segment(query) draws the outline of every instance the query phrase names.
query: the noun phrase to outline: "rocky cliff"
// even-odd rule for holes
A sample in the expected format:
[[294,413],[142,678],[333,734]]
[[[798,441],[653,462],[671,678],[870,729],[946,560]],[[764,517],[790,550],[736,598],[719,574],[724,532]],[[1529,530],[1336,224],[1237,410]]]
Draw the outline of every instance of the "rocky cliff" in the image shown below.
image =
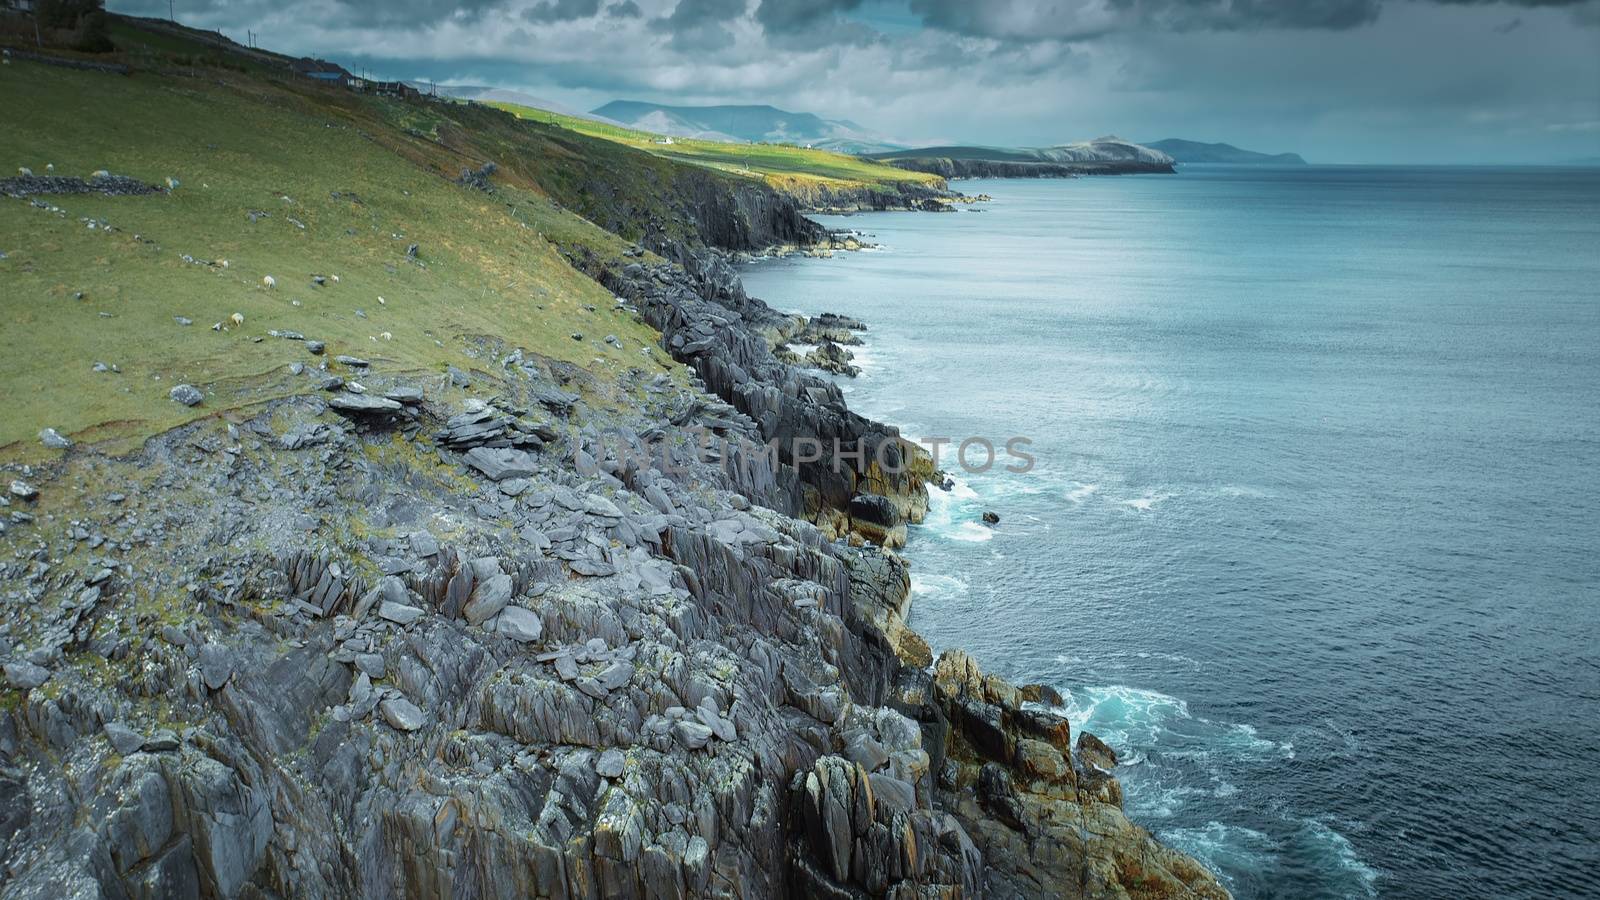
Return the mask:
[[1150,162],[1133,160],[1069,162],[965,159],[942,157],[907,157],[890,160],[889,164],[908,170],[936,174],[948,179],[975,178],[1053,178],[1086,175],[1148,174],[1172,174],[1175,170],[1172,163]]
[[0,714],[0,843],[10,896],[1034,896],[1177,897],[1226,895],[1209,874],[1126,820],[1109,750],[1053,712],[1048,688],[1010,686],[954,651],[935,660],[907,624],[908,567],[893,553],[832,538],[854,531],[839,511],[859,491],[883,491],[915,516],[918,476],[842,475],[815,464],[773,466],[750,450],[772,437],[803,433],[874,445],[898,436],[849,412],[833,386],[772,361],[762,332],[783,319],[748,296],[716,256],[686,252],[682,263],[605,270],[622,299],[615,315],[642,314],[698,377],[682,386],[663,374],[609,386],[502,344],[484,347],[479,369],[419,380],[359,367],[366,393],[353,395],[311,369],[304,395],[166,433],[126,460],[78,452],[10,487],[5,602],[24,614],[5,629],[6,708]]
[[815,212],[844,212],[901,210],[942,211],[950,209],[950,204],[967,200],[960,193],[950,191],[947,184],[925,185],[908,182],[879,185],[846,186],[813,180],[794,180],[780,183],[778,190],[792,198],[805,210]]
[[1077,175],[1112,174],[1173,173],[1174,159],[1166,153],[1112,136],[1048,147],[1024,148],[1000,148],[965,146],[945,146],[871,154],[869,158],[912,171],[926,172],[949,178],[997,177],[1002,178],[1072,177]]
[[[257,333],[258,346],[284,347],[273,390],[213,412],[209,392],[180,384],[170,396],[204,415],[119,457],[49,432],[50,462],[8,466],[0,506],[0,893],[7,897],[473,897],[888,896],[1219,897],[1226,893],[1197,863],[1160,845],[1124,816],[1110,748],[1070,729],[1048,687],[1008,685],[956,651],[937,658],[909,626],[909,565],[891,549],[925,510],[932,463],[893,429],[850,412],[834,384],[777,360],[771,347],[799,333],[841,327],[778,313],[747,294],[718,250],[821,239],[785,197],[618,152],[610,177],[600,162],[518,144],[523,132],[496,123],[504,169],[638,244],[612,254],[613,238],[564,245],[565,256],[615,297],[583,308],[585,331],[659,335],[659,347],[629,344],[627,364],[592,369],[528,350],[516,333],[442,332],[473,364],[418,371],[381,356],[334,355],[305,334]],[[488,139],[449,127],[409,148],[455,162],[484,158]],[[479,168],[456,189],[492,210],[494,182]],[[536,259],[595,290],[552,252]]]

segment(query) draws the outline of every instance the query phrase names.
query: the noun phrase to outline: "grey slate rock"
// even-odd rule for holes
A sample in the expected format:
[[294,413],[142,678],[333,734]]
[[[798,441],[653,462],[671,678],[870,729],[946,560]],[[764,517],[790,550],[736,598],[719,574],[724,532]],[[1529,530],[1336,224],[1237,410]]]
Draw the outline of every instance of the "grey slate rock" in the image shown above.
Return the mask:
[[11,686],[23,690],[31,690],[48,682],[54,673],[43,667],[24,660],[18,660],[4,665],[4,670],[7,681]]
[[470,598],[463,607],[463,614],[469,623],[477,625],[499,613],[506,607],[512,596],[514,585],[511,576],[503,574],[498,574],[477,585]]
[[334,396],[327,401],[331,408],[345,412],[362,413],[395,412],[402,409],[402,404],[398,401],[366,394],[345,393]]
[[614,748],[609,748],[602,753],[596,763],[595,768],[596,773],[602,777],[615,779],[623,774],[625,767],[625,757],[621,750]]
[[140,749],[144,752],[150,753],[161,752],[171,752],[177,750],[180,744],[177,734],[169,729],[160,729],[153,733],[149,739],[145,740]]
[[391,697],[380,702],[379,708],[385,720],[397,730],[409,732],[421,728],[426,721],[426,715],[415,704],[403,697]]
[[712,729],[699,722],[684,720],[680,720],[672,726],[673,733],[686,748],[691,750],[703,748],[709,741],[713,735]]
[[44,446],[50,449],[57,449],[61,450],[68,449],[73,446],[73,442],[59,433],[56,429],[46,427],[39,432],[39,439]]
[[379,617],[403,626],[408,625],[424,615],[424,610],[412,606],[400,604],[385,600],[379,606]]
[[186,384],[181,384],[172,388],[169,392],[169,397],[174,401],[190,407],[196,406],[202,402],[204,397],[201,391],[192,385]]
[[199,649],[199,664],[203,681],[210,690],[219,690],[232,676],[234,669],[234,663],[231,651],[219,644],[210,641]]
[[537,468],[533,457],[526,452],[508,448],[500,448],[474,447],[466,453],[466,462],[492,480],[497,481],[513,478],[529,478],[536,474]]
[[428,531],[417,531],[410,534],[407,539],[414,553],[420,557],[432,557],[438,552],[439,548],[437,541]]
[[108,721],[101,727],[113,749],[120,755],[126,756],[138,751],[144,743],[144,737],[120,722]]
[[500,614],[497,629],[501,634],[523,643],[529,643],[538,640],[542,633],[542,623],[538,615],[530,610],[516,606],[507,606]]

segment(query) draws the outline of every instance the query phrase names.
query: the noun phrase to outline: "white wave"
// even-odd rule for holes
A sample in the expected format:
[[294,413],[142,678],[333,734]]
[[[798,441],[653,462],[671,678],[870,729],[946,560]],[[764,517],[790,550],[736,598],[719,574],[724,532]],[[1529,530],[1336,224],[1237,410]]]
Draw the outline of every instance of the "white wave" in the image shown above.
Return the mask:
[[1235,498],[1260,499],[1272,496],[1271,492],[1265,489],[1246,485],[1234,485],[1230,484],[1221,486],[1217,491],[1221,496]]
[[1066,492],[1065,496],[1068,501],[1077,504],[1085,502],[1100,490],[1100,485],[1093,483],[1075,482],[1073,487]]
[[1141,512],[1147,512],[1162,502],[1170,498],[1171,494],[1159,493],[1147,493],[1141,497],[1125,499],[1118,502],[1122,505]]
[[1088,730],[1105,740],[1120,752],[1134,748],[1155,746],[1170,720],[1191,718],[1186,702],[1181,699],[1155,691],[1119,685],[1083,688],[1065,693],[1067,716],[1075,731]]
[[876,373],[884,364],[884,355],[870,344],[849,345],[844,348],[852,355],[851,363],[860,370],[859,378],[867,378]]
[[934,596],[961,596],[968,593],[969,587],[967,580],[961,577],[928,573],[920,573],[913,571],[910,578],[910,589],[913,597]]
[[1281,848],[1279,843],[1265,833],[1242,826],[1227,824],[1214,820],[1198,827],[1163,829],[1157,833],[1161,841],[1203,861],[1226,882],[1231,882],[1226,871],[1261,871],[1270,867],[1274,858]]
[[952,540],[970,543],[980,543],[992,540],[995,532],[992,528],[977,522],[963,522],[948,529],[938,532],[939,536]]
[[[1129,807],[1135,809],[1140,819],[1165,819],[1173,817],[1183,808],[1188,797],[1211,794],[1207,790],[1190,785],[1166,785],[1150,783],[1146,784],[1135,782],[1124,786],[1136,792],[1137,796],[1129,796]],[[1119,760],[1119,766],[1128,766],[1136,764],[1138,759]]]
[[1201,663],[1193,658],[1180,654],[1161,652],[1139,651],[1133,655],[1140,659],[1154,659],[1170,663],[1182,665],[1189,668],[1197,670],[1201,668]]
[[1336,864],[1339,869],[1356,877],[1367,896],[1377,896],[1376,884],[1380,877],[1380,872],[1362,860],[1352,844],[1347,838],[1324,823],[1315,819],[1305,819],[1304,823],[1306,830],[1317,847]]

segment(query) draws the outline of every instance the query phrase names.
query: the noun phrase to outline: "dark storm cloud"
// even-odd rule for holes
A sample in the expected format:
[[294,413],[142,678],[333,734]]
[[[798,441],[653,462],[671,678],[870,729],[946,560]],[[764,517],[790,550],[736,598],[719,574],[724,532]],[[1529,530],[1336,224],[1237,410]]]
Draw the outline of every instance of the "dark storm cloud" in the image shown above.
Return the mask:
[[1287,3],[1276,0],[1111,0],[1110,6],[1133,13],[1136,21],[1145,25],[1177,31],[1196,30],[1234,30],[1260,28],[1279,28],[1340,30],[1358,27],[1376,21],[1381,9],[1381,0],[1303,0]]
[[600,0],[544,0],[523,11],[523,16],[530,21],[540,23],[560,22],[591,18],[598,14],[600,7]]
[[[966,36],[1010,40],[1087,40],[1115,32],[1141,32],[1240,31],[1274,29],[1343,31],[1369,25],[1379,20],[1386,0],[1137,0],[1041,0],[991,0],[982,4],[959,0],[910,0],[910,8],[926,25]],[[1455,6],[1481,6],[1497,4],[1526,8],[1574,8],[1583,20],[1584,12],[1595,8],[1594,0],[1412,0],[1419,3]]]
[[[1174,136],[1301,153],[1325,161],[1547,161],[1600,155],[1600,55],[1594,52],[1599,0],[799,0],[175,0],[179,20],[242,40],[248,28],[265,47],[297,56],[320,56],[382,76],[503,87],[585,110],[625,95],[672,103],[763,103],[854,121],[903,143],[1039,146],[1108,132],[1146,140]],[[166,17],[168,0],[107,0],[112,11]]]
[[1292,3],[1279,0],[1109,0],[1103,4],[1086,2],[1027,2],[1023,0],[997,0],[979,5],[958,0],[911,0],[910,7],[927,25],[967,36],[1004,39],[1091,39],[1108,33],[1145,30],[1156,31],[1244,30],[1274,28],[1344,30],[1368,24],[1378,19],[1382,0],[1301,0]]
[[747,0],[680,0],[670,14],[659,20],[669,29],[675,31],[689,30],[711,24],[722,24],[742,16],[748,7]]
[[[485,14],[508,5],[511,0],[329,0],[326,5],[277,0],[184,0],[176,5],[176,13],[180,21],[221,18],[249,21],[289,7],[299,7],[328,26],[399,27],[422,27],[449,20],[472,22],[481,20]],[[165,19],[169,13],[168,0],[113,0],[107,4],[113,11]]]
[[747,0],[680,0],[670,14],[654,20],[654,26],[670,35],[670,47],[681,52],[709,53],[725,49],[733,45],[734,37],[727,24],[743,16],[748,6]]
[[1552,8],[1580,6],[1591,2],[1591,0],[1429,0],[1440,5],[1455,5],[1459,6],[1499,4],[1529,8]]
[[859,9],[862,0],[762,0],[754,16],[768,34],[808,29],[835,19],[841,13]]
[[768,41],[777,47],[805,51],[834,46],[863,46],[882,39],[880,33],[861,22],[845,18],[843,14],[859,10],[863,0],[762,0],[753,15]]

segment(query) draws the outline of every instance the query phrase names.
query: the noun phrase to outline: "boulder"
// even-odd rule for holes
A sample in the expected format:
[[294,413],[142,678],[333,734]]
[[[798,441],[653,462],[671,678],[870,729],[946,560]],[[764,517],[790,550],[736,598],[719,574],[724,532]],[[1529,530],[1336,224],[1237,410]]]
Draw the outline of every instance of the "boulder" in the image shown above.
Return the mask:
[[24,660],[18,660],[4,664],[3,668],[9,685],[20,690],[31,690],[49,681],[53,674],[50,670],[43,667]]
[[416,731],[426,723],[426,714],[408,699],[396,696],[387,698],[379,703],[379,709],[386,722],[397,730],[407,732]]
[[510,448],[490,448],[481,446],[471,448],[465,455],[466,463],[494,482],[514,478],[529,478],[535,475],[538,470],[533,456],[527,452]]
[[470,624],[478,625],[501,612],[509,603],[513,594],[514,584],[510,575],[498,574],[476,585],[471,596],[462,608],[462,614]]
[[73,442],[59,433],[56,429],[46,427],[39,432],[39,439],[44,446],[49,449],[65,450],[73,447]]
[[508,606],[501,612],[497,627],[499,633],[519,642],[528,643],[539,640],[543,629],[540,617],[530,610],[516,606]]
[[174,401],[190,407],[198,405],[203,401],[204,395],[198,388],[188,384],[181,384],[172,388],[169,392],[169,397]]

